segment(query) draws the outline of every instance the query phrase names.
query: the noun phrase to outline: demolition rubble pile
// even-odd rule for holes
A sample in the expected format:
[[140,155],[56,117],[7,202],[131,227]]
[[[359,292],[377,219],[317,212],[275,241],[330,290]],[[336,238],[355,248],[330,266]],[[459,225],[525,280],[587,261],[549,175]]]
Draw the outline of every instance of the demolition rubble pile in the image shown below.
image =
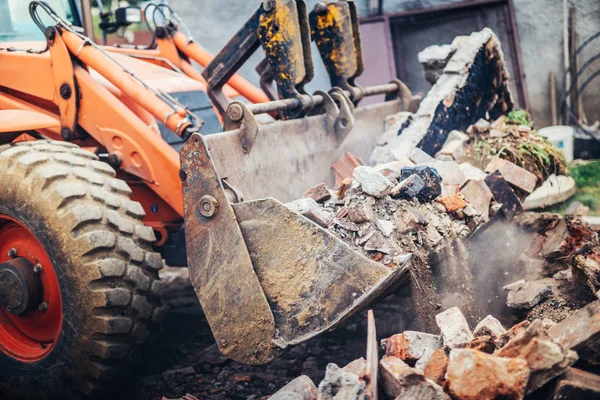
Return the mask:
[[[600,242],[599,235],[574,218],[542,213],[525,213],[521,201],[551,176],[566,173],[565,157],[533,129],[526,113],[513,111],[507,73],[498,40],[488,28],[467,37],[457,37],[451,45],[428,48],[420,56],[428,80],[435,84],[415,114],[403,112],[386,119],[386,132],[378,138],[370,162],[373,167],[359,166],[336,192],[321,184],[307,191],[303,199],[287,204],[371,259],[392,267],[404,264],[410,257],[411,284],[419,287],[418,297],[430,287],[437,292],[429,267],[431,254],[443,253],[444,249],[486,227],[489,221],[501,217],[528,234],[529,246],[520,259],[514,282],[502,288],[513,321],[523,321],[506,330],[498,319],[488,315],[471,330],[467,323],[476,313],[431,299],[432,306],[423,310],[435,318],[433,327],[422,323],[424,332],[406,331],[380,342],[385,355],[378,363],[379,374],[366,359],[356,360],[343,368],[331,363],[318,387],[306,376],[295,379],[271,399],[363,399],[379,392],[380,397],[394,399],[520,399],[531,395],[555,399],[600,396],[600,377],[573,367],[587,369],[600,363],[600,301]],[[468,291],[468,285],[455,280],[457,290]]]
[[490,29],[486,28],[469,36],[458,36],[447,51],[425,51],[427,59],[423,61],[426,71],[431,64],[443,68],[433,86],[421,103],[416,113],[402,112],[393,118],[393,124],[378,141],[378,146],[373,152],[370,162],[376,164],[400,160],[416,147],[433,156],[442,149],[452,131],[466,132],[467,128],[482,118],[496,119],[512,110],[513,102],[509,89],[508,74],[498,39]]
[[[440,334],[406,331],[381,341],[382,358],[377,357],[379,370],[369,371],[369,360],[359,359],[342,368],[332,363],[327,366],[325,377],[317,387],[310,378],[301,375],[270,398],[274,400],[292,399],[303,400],[365,399],[379,393],[379,397],[385,399],[414,400],[428,399],[443,400],[470,400],[540,398],[559,399],[591,399],[600,397],[600,377],[573,366],[576,361],[579,367],[588,368],[598,364],[600,347],[600,302],[594,301],[558,324],[548,327],[542,320],[524,321],[506,330],[497,319],[489,315],[481,320],[472,331],[460,310],[455,307],[435,315]],[[374,374],[378,376],[377,387],[371,387]]]

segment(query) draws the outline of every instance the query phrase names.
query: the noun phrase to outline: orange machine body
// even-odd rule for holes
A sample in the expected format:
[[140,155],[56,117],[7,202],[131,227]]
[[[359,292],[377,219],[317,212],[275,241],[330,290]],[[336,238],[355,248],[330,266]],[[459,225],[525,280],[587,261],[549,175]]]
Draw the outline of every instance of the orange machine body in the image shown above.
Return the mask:
[[[159,238],[158,244],[164,243],[169,233],[181,227],[183,223],[182,189],[179,174],[179,159],[177,150],[162,139],[160,126],[179,136],[200,126],[178,102],[169,102],[170,93],[188,92],[193,93],[204,91],[205,85],[180,73],[126,56],[103,51],[75,33],[55,27],[49,39],[49,50],[44,52],[0,51],[0,117],[2,121],[0,145],[17,140],[30,140],[39,135],[56,140],[69,140],[85,148],[111,157],[120,177],[128,181],[134,192],[132,197],[142,203],[147,215],[146,223],[154,228]],[[41,50],[46,46],[43,42],[2,43],[5,48]]]

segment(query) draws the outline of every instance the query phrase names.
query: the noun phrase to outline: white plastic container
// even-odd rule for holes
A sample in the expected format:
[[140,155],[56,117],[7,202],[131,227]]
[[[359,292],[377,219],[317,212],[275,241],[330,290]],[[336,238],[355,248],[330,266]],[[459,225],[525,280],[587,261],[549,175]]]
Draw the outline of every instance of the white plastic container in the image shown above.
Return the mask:
[[548,138],[549,141],[562,151],[568,163],[572,162],[574,158],[574,140],[575,128],[568,126],[551,126],[539,130],[538,133]]

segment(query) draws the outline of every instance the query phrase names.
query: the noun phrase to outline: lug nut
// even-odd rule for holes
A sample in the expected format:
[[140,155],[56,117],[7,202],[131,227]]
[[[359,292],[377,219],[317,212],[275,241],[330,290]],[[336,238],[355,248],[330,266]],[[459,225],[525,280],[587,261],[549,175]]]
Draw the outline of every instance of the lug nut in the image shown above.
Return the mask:
[[36,264],[33,268],[34,273],[39,274],[43,269],[42,265],[38,263],[39,264]]
[[8,252],[8,257],[14,258],[17,257],[18,254],[17,249],[13,248],[11,248]]
[[42,312],[43,312],[47,311],[48,307],[48,303],[47,302],[43,302],[38,306],[38,310]]

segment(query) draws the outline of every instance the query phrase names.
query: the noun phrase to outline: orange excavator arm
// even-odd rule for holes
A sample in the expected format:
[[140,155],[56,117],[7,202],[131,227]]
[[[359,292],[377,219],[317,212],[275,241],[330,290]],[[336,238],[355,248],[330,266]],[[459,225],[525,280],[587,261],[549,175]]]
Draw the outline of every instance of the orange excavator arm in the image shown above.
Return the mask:
[[[174,31],[172,38],[174,43],[179,51],[202,66],[205,67],[213,61],[215,57],[191,39],[179,31]],[[241,95],[253,103],[265,103],[270,101],[267,95],[260,89],[238,74],[234,74],[228,81],[228,85],[234,88]]]

